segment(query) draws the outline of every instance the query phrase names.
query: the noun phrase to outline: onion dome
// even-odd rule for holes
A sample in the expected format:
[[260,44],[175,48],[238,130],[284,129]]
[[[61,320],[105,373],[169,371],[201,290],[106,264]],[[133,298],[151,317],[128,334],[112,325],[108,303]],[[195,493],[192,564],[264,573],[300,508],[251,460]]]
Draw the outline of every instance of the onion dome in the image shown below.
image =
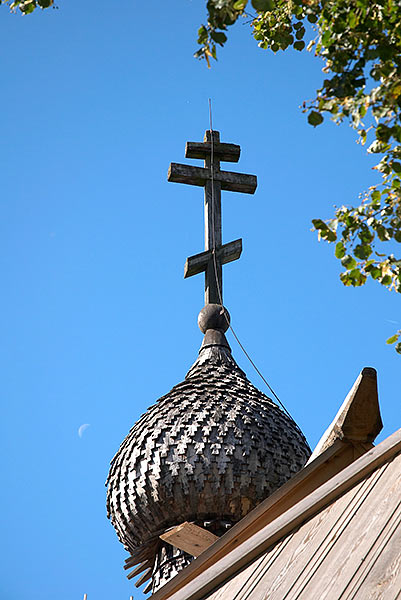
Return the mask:
[[238,162],[241,148],[235,144],[220,143],[220,133],[211,129],[205,132],[204,142],[187,142],[186,158],[204,159],[204,169],[171,162],[168,174],[168,181],[204,187],[205,219],[205,251],[187,258],[184,271],[184,278],[205,272],[205,306],[198,318],[200,329],[205,335],[198,358],[187,374],[185,379],[148,409],[131,430],[112,461],[108,481],[107,504],[108,514],[119,538],[131,555],[126,562],[126,568],[140,563],[128,577],[144,572],[137,582],[137,586],[151,578],[150,587],[155,591],[193,559],[190,555],[159,539],[167,529],[190,521],[219,536],[302,468],[310,454],[309,446],[295,422],[270,399],[254,387],[232,357],[225,335],[229,325],[229,314],[223,307],[222,266],[240,258],[242,247],[241,239],[222,244],[221,209],[221,190],[253,194],[257,186],[257,176],[220,170],[220,162]]
[[[108,482],[107,504],[108,514],[121,542],[132,555],[148,561],[149,569],[153,569],[154,589],[157,580],[161,584],[172,575],[154,571],[160,569],[160,535],[168,529],[189,520],[218,533],[238,521],[304,466],[310,454],[309,446],[295,422],[270,399],[252,384],[234,360],[224,333],[228,326],[229,318],[218,305],[209,304],[200,313],[199,324],[205,335],[199,355],[183,381],[149,408],[132,428],[112,461]],[[191,559],[176,554],[175,572]],[[165,548],[162,554],[171,571],[171,560],[166,559],[169,550]]]

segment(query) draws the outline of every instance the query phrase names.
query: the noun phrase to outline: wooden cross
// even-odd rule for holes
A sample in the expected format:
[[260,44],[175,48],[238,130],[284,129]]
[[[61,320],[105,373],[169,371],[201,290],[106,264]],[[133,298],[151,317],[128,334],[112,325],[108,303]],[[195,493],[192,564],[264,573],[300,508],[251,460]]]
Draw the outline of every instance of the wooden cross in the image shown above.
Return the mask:
[[222,305],[222,265],[238,259],[242,251],[242,238],[226,244],[222,245],[221,191],[225,190],[253,194],[257,186],[257,176],[220,170],[220,161],[238,162],[240,155],[240,146],[234,144],[220,143],[220,132],[207,130],[203,142],[186,142],[185,158],[204,159],[204,168],[175,163],[171,163],[168,172],[168,181],[200,186],[205,188],[204,202],[205,228],[205,252],[187,258],[185,266],[184,277],[188,277],[205,271],[205,304],[213,303]]

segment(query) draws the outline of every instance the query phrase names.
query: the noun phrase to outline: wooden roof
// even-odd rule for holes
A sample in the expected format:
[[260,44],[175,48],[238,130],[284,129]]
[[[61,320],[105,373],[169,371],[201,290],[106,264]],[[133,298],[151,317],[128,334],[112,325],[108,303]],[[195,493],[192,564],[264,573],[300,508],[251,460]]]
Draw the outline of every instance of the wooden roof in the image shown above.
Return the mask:
[[[364,600],[376,598],[394,600],[400,597],[401,587],[401,476],[401,457],[399,452],[396,457],[389,456],[383,464],[378,463],[373,470],[299,528],[292,531],[266,552],[255,562],[217,592],[207,597],[211,600],[240,598],[258,600],[266,597],[266,590],[269,590],[269,600],[293,600],[297,598],[318,599],[354,599]],[[336,490],[331,486],[330,494]]]
[[372,442],[381,426],[375,369],[365,368],[359,376],[337,415],[313,454],[314,459],[295,476],[269,497],[153,596],[154,600],[266,600],[323,600],[374,600],[399,600],[401,593],[401,429],[374,449]]
[[401,595],[401,429],[375,448],[369,451],[285,512],[263,527],[177,591],[167,595],[161,590],[153,597],[157,600],[168,598],[172,600],[230,600],[265,600],[267,591],[269,600],[310,600],[319,599],[366,600],[370,599],[397,600]]

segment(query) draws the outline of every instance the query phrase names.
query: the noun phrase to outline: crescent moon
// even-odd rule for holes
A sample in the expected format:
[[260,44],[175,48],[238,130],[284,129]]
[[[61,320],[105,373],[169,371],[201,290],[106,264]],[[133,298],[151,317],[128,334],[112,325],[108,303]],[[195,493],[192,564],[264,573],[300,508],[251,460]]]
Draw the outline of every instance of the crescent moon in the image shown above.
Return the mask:
[[82,437],[82,436],[85,431],[90,425],[91,424],[83,424],[79,427],[78,432],[78,434],[81,439]]

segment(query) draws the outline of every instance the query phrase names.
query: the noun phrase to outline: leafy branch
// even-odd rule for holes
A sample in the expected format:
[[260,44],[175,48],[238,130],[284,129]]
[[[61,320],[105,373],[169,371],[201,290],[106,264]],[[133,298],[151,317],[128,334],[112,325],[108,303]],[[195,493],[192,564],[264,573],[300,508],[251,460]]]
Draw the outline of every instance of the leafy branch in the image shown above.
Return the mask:
[[[371,187],[361,195],[356,206],[336,208],[334,217],[328,220],[314,219],[313,224],[321,239],[335,244],[335,256],[340,260],[344,270],[339,276],[345,286],[361,286],[370,278],[396,293],[401,293],[401,260],[394,255],[396,243],[401,243],[401,1],[395,0],[250,0],[207,0],[208,22],[200,28],[198,41],[201,46],[195,56],[206,59],[210,67],[210,58],[216,58],[216,44],[223,46],[227,39],[226,30],[246,14],[249,3],[258,14],[250,20],[254,36],[260,48],[276,52],[292,48],[298,51],[314,49],[315,55],[324,61],[324,80],[313,101],[302,106],[309,123],[315,127],[321,124],[327,116],[336,123],[348,122],[357,132],[357,141],[363,146],[369,141],[368,153],[381,154],[381,160],[375,168],[381,176],[381,183]],[[389,343],[396,343],[401,335],[400,331],[390,338]],[[401,355],[401,341],[394,347]]]
[[32,13],[38,6],[43,9],[48,8],[54,4],[54,0],[0,0],[0,4],[5,4],[9,5],[11,11],[15,11],[17,8],[25,15]]
[[401,330],[398,330],[394,335],[387,339],[386,343],[391,345],[396,343],[395,348],[397,352],[401,354],[401,341],[397,341],[400,340],[401,340]]

